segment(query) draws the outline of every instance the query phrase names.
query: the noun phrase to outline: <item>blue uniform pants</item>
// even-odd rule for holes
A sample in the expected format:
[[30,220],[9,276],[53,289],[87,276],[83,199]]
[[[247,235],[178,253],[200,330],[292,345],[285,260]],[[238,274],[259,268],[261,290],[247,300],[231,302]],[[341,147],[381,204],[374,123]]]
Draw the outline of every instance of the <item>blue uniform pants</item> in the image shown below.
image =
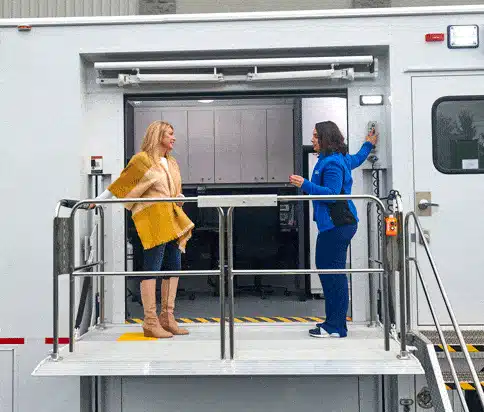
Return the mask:
[[[319,274],[325,299],[326,318],[325,322],[320,325],[329,333],[339,333],[341,337],[347,336],[346,318],[349,304],[348,281],[346,274]],[[346,266],[346,260],[348,247],[357,230],[357,224],[336,227],[318,234],[316,248],[316,267],[319,269],[344,269]]]

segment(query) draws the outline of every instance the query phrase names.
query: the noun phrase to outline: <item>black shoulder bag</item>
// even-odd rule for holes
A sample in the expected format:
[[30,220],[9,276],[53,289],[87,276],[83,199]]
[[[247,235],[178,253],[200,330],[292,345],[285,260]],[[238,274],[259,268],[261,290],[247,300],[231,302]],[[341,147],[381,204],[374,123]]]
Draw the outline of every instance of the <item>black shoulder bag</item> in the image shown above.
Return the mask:
[[[333,223],[336,226],[352,225],[357,223],[356,219],[349,208],[348,200],[338,200],[333,203],[327,203],[329,213]],[[340,195],[345,195],[344,186],[345,169],[343,166],[343,177],[342,186],[341,190]],[[324,181],[324,175],[323,178]]]

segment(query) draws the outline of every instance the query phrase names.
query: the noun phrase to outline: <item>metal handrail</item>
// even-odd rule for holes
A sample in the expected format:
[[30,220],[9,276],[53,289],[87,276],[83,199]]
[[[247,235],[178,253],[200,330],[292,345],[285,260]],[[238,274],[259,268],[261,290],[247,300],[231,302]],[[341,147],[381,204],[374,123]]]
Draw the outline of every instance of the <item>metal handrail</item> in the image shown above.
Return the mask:
[[[230,359],[234,359],[235,351],[234,345],[235,341],[234,326],[234,276],[239,275],[251,275],[255,274],[266,275],[305,275],[309,273],[326,274],[367,273],[383,273],[383,303],[384,307],[383,312],[384,342],[385,352],[390,350],[389,288],[389,266],[387,255],[386,247],[382,247],[382,258],[383,268],[347,269],[297,269],[275,270],[238,270],[234,269],[233,258],[233,213],[236,207],[232,206],[228,208],[227,217],[227,223],[228,267],[227,271],[228,285],[229,313],[229,329]],[[368,200],[375,203],[381,210],[383,215],[386,216],[386,209],[382,201],[377,197],[369,195],[286,195],[284,196],[276,196],[277,200],[284,202],[288,201],[333,200]],[[384,240],[386,235],[384,224],[381,229]],[[405,324],[401,327],[405,330]]]
[[[451,319],[452,324],[458,338],[468,366],[472,376],[481,405],[484,409],[484,392],[482,388],[475,368],[469,353],[460,328],[445,289],[429,247],[427,240],[425,238],[423,229],[417,216],[413,210],[407,213],[405,218],[406,236],[409,237],[409,222],[410,218],[413,218],[419,235],[421,239],[432,269],[447,310]],[[408,254],[409,252],[407,247],[406,255],[406,259],[409,263],[412,259],[417,265],[418,263],[415,258],[411,258]],[[436,326],[439,332],[439,336],[444,334],[437,322]],[[460,386],[457,380],[456,387]],[[455,380],[457,376],[453,374]],[[463,401],[463,395],[460,400]]]
[[[309,273],[383,273],[383,313],[384,341],[385,351],[390,350],[389,290],[389,263],[387,257],[386,247],[382,247],[382,268],[354,269],[328,269],[260,270],[256,271],[246,270],[235,270],[233,266],[233,212],[236,207],[241,207],[240,196],[217,196],[217,199],[224,200],[220,205],[215,204],[208,206],[217,208],[219,215],[219,256],[220,270],[192,271],[180,271],[104,272],[104,210],[98,205],[113,203],[119,204],[128,203],[158,203],[199,202],[200,197],[172,198],[141,198],[119,199],[88,199],[79,201],[61,200],[56,208],[56,218],[62,205],[71,208],[70,217],[72,230],[74,230],[74,220],[77,210],[86,208],[91,204],[96,204],[100,212],[101,239],[100,246],[100,259],[93,266],[100,265],[100,272],[82,272],[84,266],[74,267],[74,243],[70,249],[70,269],[68,274],[70,279],[69,300],[70,321],[69,326],[69,351],[74,352],[74,311],[75,277],[100,276],[103,283],[105,276],[134,276],[147,275],[158,277],[170,275],[183,276],[198,276],[219,274],[220,278],[220,316],[221,358],[225,360],[225,292],[224,288],[225,276],[225,219],[227,223],[227,247],[228,251],[227,262],[229,308],[230,348],[231,360],[234,355],[234,275],[267,274],[288,274],[305,275]],[[320,200],[339,200],[362,199],[374,202],[385,216],[387,211],[381,200],[371,195],[297,195],[295,196],[273,196],[278,202]],[[54,273],[54,342],[52,358],[58,360],[58,278],[60,274]],[[101,290],[100,324],[104,324],[104,286]],[[222,206],[229,207],[226,217]],[[385,228],[382,224],[382,235],[385,239]],[[257,206],[253,202],[244,207]],[[231,198],[239,200],[230,203]],[[253,200],[257,196],[248,196]]]
[[[100,204],[109,203],[161,203],[198,202],[198,197],[187,197],[182,199],[178,198],[143,198],[121,199],[89,199],[78,201],[63,199],[58,202],[55,211],[55,218],[59,217],[61,207],[67,207],[71,209],[70,216],[72,230],[74,230],[74,220],[78,209],[89,209],[89,205],[96,204],[95,210],[100,210],[100,260],[92,264],[70,267],[69,280],[69,352],[74,352],[74,313],[75,277],[94,277],[99,276],[101,280],[100,311],[100,327],[104,324],[105,315],[104,280],[105,276],[142,276],[147,275],[155,277],[170,276],[192,276],[219,275],[220,307],[221,314],[220,319],[220,337],[221,359],[225,359],[225,291],[224,268],[225,240],[224,236],[225,228],[225,214],[221,206],[217,208],[219,215],[219,252],[220,270],[190,271],[154,271],[120,272],[104,272],[104,211]],[[53,348],[51,356],[51,360],[59,360],[59,278],[60,274],[54,272],[53,287],[53,306],[54,310],[53,329]],[[83,269],[100,266],[101,272],[83,272]],[[71,266],[73,265],[75,254],[75,247],[71,244],[70,257]]]
[[460,399],[465,412],[469,412],[469,411],[462,388],[460,386],[459,381],[455,367],[450,355],[445,337],[430,297],[429,291],[427,286],[423,278],[418,261],[414,257],[409,257],[408,260],[409,262],[413,262],[415,266],[425,295],[431,312],[432,317],[437,328],[438,333],[445,355],[450,367],[452,376]]

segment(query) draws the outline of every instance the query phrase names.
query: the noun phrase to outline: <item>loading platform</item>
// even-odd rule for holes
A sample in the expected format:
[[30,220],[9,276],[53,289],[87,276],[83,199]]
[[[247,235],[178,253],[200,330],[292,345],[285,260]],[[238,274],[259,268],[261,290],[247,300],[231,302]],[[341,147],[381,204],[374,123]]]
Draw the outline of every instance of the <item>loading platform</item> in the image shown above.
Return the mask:
[[350,323],[348,337],[339,339],[331,338],[311,338],[308,334],[309,324],[294,323],[236,324],[234,330],[236,341],[234,360],[220,358],[220,325],[211,323],[189,324],[183,326],[190,330],[190,335],[157,340],[143,338],[140,325],[107,325],[105,329],[93,329],[76,342],[74,352],[69,352],[68,345],[59,349],[60,360],[55,361],[48,357],[41,362],[32,374],[36,376],[203,376],[286,375],[409,375],[425,374],[421,364],[412,354],[406,359],[399,359],[400,346],[398,341],[391,339],[389,352],[384,349],[383,329],[379,326],[370,327],[366,324]]

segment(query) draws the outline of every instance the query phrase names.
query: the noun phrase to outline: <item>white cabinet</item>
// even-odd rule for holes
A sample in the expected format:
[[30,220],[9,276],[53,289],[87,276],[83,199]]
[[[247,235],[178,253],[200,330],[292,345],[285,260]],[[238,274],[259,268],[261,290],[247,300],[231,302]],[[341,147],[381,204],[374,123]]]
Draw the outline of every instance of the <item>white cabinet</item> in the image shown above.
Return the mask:
[[267,182],[267,150],[266,127],[267,123],[266,118],[266,110],[246,110],[242,112],[241,117],[241,183]]
[[188,121],[188,166],[189,164],[188,180],[184,183],[195,183],[214,184],[214,155],[215,151],[214,138],[214,114],[213,110],[189,110],[187,115]]
[[146,129],[153,120],[164,120],[172,124],[174,128],[176,140],[173,156],[177,159],[184,184],[286,183],[294,170],[293,125],[293,106],[273,105],[269,107],[248,105],[236,107],[224,106],[203,108],[195,107],[180,107],[140,109],[135,112],[135,152],[139,151]]
[[188,136],[188,118],[186,110],[163,110],[162,115],[162,119],[173,125],[174,133],[176,140],[172,154],[176,159],[180,169],[182,180],[183,183],[188,183],[189,179],[189,164],[188,159],[189,159]]
[[144,110],[135,111],[134,122],[134,153],[139,152],[147,129],[150,124],[155,121],[162,119],[162,114],[161,109],[150,109]]
[[267,148],[268,182],[287,182],[290,175],[294,173],[294,169],[293,124],[293,108],[285,108],[267,109]]
[[242,111],[238,110],[220,110],[215,110],[215,183],[238,183],[241,179],[241,117]]

